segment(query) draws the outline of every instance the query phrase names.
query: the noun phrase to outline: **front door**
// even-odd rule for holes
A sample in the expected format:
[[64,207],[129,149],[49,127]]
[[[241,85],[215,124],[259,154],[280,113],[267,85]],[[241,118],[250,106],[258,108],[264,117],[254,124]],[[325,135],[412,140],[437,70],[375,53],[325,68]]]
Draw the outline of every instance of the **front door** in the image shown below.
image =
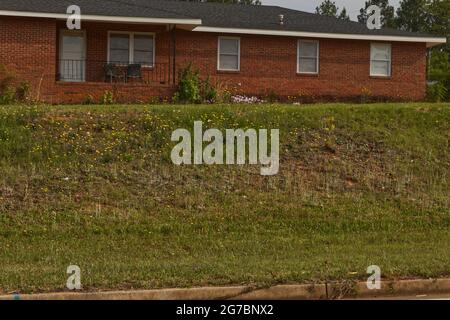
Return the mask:
[[82,31],[73,31],[65,30],[61,32],[60,46],[60,81],[70,81],[81,82],[85,81],[85,70],[86,66],[85,55],[86,50],[85,47],[85,33]]

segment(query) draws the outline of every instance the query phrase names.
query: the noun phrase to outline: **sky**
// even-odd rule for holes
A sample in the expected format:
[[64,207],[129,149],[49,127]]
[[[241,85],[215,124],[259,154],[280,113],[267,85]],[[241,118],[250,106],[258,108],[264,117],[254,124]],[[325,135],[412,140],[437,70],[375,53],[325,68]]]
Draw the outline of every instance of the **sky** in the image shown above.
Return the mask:
[[[277,5],[283,7],[305,11],[310,12],[315,12],[315,8],[323,1],[321,0],[261,0],[264,5]],[[347,11],[350,15],[351,19],[356,21],[359,10],[365,5],[365,0],[333,0],[340,9],[346,7]],[[400,0],[389,0],[390,4],[395,6],[397,9]]]

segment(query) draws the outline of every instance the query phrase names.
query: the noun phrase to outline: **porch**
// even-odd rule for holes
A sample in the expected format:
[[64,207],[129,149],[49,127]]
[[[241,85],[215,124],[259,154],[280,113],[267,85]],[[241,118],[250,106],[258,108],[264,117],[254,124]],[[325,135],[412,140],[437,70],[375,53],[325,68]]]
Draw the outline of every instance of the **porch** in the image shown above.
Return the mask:
[[170,24],[131,24],[96,22],[82,22],[82,30],[68,30],[62,20],[57,23],[57,41],[56,70],[55,79],[57,83],[99,84],[127,86],[156,86],[173,87],[176,83],[176,43],[175,28],[189,28],[189,26],[181,26]]
[[56,81],[61,82],[75,82],[120,84],[122,85],[131,84],[155,86],[155,85],[168,86],[172,85],[171,67],[170,63],[154,63],[150,65],[139,63],[133,63],[122,61],[102,61],[85,59],[81,60],[63,59],[59,59],[58,62],[59,71],[56,76]]

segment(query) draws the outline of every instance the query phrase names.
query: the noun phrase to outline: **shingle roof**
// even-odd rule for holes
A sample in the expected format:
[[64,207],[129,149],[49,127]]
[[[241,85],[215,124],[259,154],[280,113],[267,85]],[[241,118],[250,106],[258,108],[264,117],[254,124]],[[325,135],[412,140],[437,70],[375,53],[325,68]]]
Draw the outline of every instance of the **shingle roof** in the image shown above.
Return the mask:
[[56,13],[65,14],[68,7],[72,5],[78,5],[81,9],[81,13],[87,15],[113,16],[130,17],[170,18],[191,19],[185,14],[181,13],[180,7],[176,10],[165,9],[165,1],[139,0],[0,0],[0,10],[17,11],[24,11],[40,13]]
[[[203,3],[167,0],[0,0],[0,10],[37,12],[65,14],[68,6],[75,4],[81,7],[82,14],[89,15],[153,18],[188,19],[201,19],[203,27],[251,29],[307,32],[340,34],[393,36],[412,37],[436,37],[431,35],[414,33],[391,29],[370,30],[358,22],[340,20],[335,18],[274,6],[235,5],[216,3]],[[285,25],[279,25],[279,14],[284,14]]]

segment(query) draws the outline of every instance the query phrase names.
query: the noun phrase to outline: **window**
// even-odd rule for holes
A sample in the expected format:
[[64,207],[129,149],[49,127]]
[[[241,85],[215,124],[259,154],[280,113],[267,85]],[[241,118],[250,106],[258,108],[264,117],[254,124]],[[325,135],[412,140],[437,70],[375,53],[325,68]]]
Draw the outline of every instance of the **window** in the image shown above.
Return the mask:
[[130,35],[126,34],[110,34],[109,60],[110,62],[119,63],[128,63],[130,60]]
[[298,45],[298,59],[297,72],[304,74],[319,74],[319,41],[313,41],[299,40]]
[[108,61],[114,63],[135,63],[147,66],[154,66],[154,34],[145,33],[111,32],[109,35],[109,42]]
[[219,37],[218,60],[218,70],[229,71],[240,71],[240,38],[224,37]]
[[372,43],[371,46],[370,74],[372,76],[380,76],[389,77],[391,74],[391,44]]
[[154,48],[153,50],[154,43],[152,35],[134,35],[134,43],[133,62],[145,65],[153,65],[153,56]]

